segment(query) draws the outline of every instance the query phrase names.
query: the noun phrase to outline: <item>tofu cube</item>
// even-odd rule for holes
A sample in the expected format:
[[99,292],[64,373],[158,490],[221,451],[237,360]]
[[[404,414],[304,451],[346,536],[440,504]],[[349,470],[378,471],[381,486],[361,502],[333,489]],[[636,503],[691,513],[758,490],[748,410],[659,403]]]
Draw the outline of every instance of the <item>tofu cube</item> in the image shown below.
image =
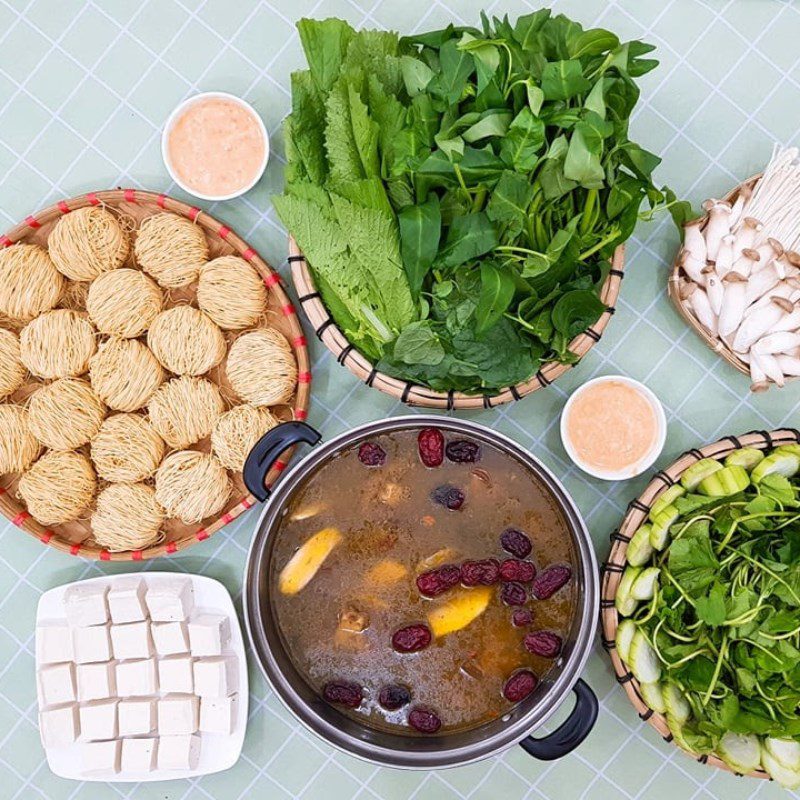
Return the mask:
[[79,627],[73,629],[73,644],[75,661],[80,664],[103,662],[111,659],[111,643],[108,625],[97,625],[89,627]]
[[160,691],[164,693],[192,694],[194,690],[193,667],[193,659],[189,656],[174,656],[159,660],[158,665]]
[[118,700],[114,699],[94,701],[81,705],[79,710],[80,722],[80,736],[83,741],[94,741],[114,739],[118,734],[118,721],[117,712]]
[[77,695],[80,702],[112,698],[116,693],[115,663],[111,662],[101,663],[81,664],[77,665]]
[[164,622],[160,623],[152,623],[151,632],[156,652],[160,656],[166,656],[183,654],[189,652],[189,642],[186,624],[182,622]]
[[218,614],[200,614],[193,618],[189,623],[188,627],[191,652],[196,657],[221,655],[230,640],[231,633],[230,622],[227,616]]
[[158,749],[158,769],[163,770],[194,770],[198,768],[200,752],[200,737],[196,735],[169,735],[160,737]]
[[58,621],[48,621],[39,625],[36,630],[36,659],[40,665],[54,663],[67,662],[73,660],[73,653],[72,630],[66,622]]
[[153,645],[150,630],[150,623],[145,621],[111,626],[111,635],[114,657],[119,660],[138,659],[143,659],[151,657],[153,653]]
[[116,579],[112,584],[108,594],[108,604],[112,623],[119,624],[142,621],[147,620],[147,611],[145,603],[146,583],[142,578],[130,576]]
[[155,701],[151,699],[136,699],[120,701],[118,709],[118,718],[119,736],[132,736],[147,735],[156,729]]
[[107,774],[114,774],[119,773],[121,744],[119,740],[84,743],[81,750],[82,773],[86,775]]
[[190,734],[198,731],[199,719],[199,698],[194,695],[171,694],[165,696],[158,700],[158,728],[160,736]]
[[238,695],[234,694],[227,697],[202,697],[200,703],[200,713],[199,730],[204,733],[231,734],[235,726],[238,710]]
[[39,673],[39,691],[42,706],[57,705],[76,701],[76,689],[74,665],[69,663],[46,666]]
[[108,620],[107,594],[108,590],[108,584],[97,584],[83,585],[79,584],[68,587],[64,594],[64,598],[67,620],[70,625],[82,627],[105,624]]
[[225,697],[238,690],[238,669],[237,658],[230,656],[222,657],[213,657],[197,660],[194,665],[194,679],[195,693],[202,697]]
[[152,620],[158,622],[186,621],[194,606],[194,591],[191,579],[184,578],[153,580],[146,591],[146,603]]
[[121,767],[123,772],[128,773],[150,772],[155,768],[158,745],[158,740],[154,738],[141,738],[139,739],[123,739],[121,750]]
[[79,724],[78,707],[74,703],[56,708],[43,710],[39,715],[39,725],[42,742],[45,748],[66,746],[74,743],[77,739],[79,731]]
[[154,659],[141,660],[118,663],[116,667],[116,677],[117,693],[119,697],[142,697],[156,694],[158,690],[156,663]]

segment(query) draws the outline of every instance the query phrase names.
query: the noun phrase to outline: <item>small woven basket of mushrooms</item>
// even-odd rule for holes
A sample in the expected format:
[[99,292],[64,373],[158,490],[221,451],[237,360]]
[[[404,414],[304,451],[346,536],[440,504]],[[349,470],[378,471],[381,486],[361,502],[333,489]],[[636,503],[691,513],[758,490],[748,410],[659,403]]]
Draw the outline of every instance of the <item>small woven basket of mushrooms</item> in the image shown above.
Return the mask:
[[669,294],[681,314],[710,346],[737,369],[750,376],[752,391],[763,391],[772,384],[783,386],[786,380],[800,376],[800,166],[798,149],[776,145],[772,157],[763,174],[747,180],[722,200],[712,199],[702,204],[706,215],[685,224],[684,241],[670,277]]

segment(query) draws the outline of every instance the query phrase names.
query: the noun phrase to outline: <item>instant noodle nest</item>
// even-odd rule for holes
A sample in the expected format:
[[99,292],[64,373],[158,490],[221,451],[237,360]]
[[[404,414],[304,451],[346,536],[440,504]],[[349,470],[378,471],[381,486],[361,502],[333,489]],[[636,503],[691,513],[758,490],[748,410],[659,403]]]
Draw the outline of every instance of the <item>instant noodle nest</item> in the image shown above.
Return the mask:
[[185,375],[198,376],[207,372],[222,361],[227,351],[226,343],[221,331],[208,315],[197,309],[187,305],[179,305],[160,313],[153,322],[148,332],[147,341],[149,348],[163,366],[176,375]]
[[77,519],[88,509],[94,497],[96,489],[96,476],[89,460],[85,455],[72,451],[52,451],[45,454],[20,478],[18,491],[29,511],[37,521],[44,525],[57,525]]
[[262,328],[241,335],[234,341],[229,350],[226,369],[227,377],[235,393],[244,400],[258,406],[269,406],[286,402],[291,397],[297,382],[297,364],[291,348],[283,335],[273,328]]
[[152,397],[148,406],[149,418],[154,429],[171,448],[184,448],[209,436],[216,420],[225,408],[223,400],[218,387],[208,379],[184,376],[169,381],[162,385]]
[[20,344],[18,336],[13,332],[0,328],[0,398],[4,398],[16,392],[22,385],[25,379],[26,371],[20,357]]
[[114,483],[102,490],[97,497],[96,506],[91,518],[91,526],[97,543],[112,552],[140,550],[153,544],[161,538],[161,528],[165,518],[164,511],[156,500],[154,488],[142,483]]
[[134,338],[143,334],[162,309],[164,298],[161,290],[157,284],[140,271],[135,269],[122,268],[99,276],[90,286],[86,300],[86,309],[95,326],[104,334],[126,338]]
[[182,450],[167,457],[156,472],[155,481],[155,498],[165,509],[170,516],[179,518],[186,523],[198,522],[219,512],[224,506],[230,495],[232,487],[225,469],[215,456],[209,454],[191,450]]
[[101,207],[85,207],[61,217],[51,232],[47,242],[50,256],[56,268],[64,275],[74,281],[91,281],[104,272],[116,269],[124,263],[130,251],[130,241],[127,233],[113,214]]
[[15,405],[0,405],[0,474],[21,472],[29,467],[38,456],[41,451],[41,445],[30,429],[28,413],[25,408]]
[[90,385],[84,380],[73,378],[62,378],[52,383],[41,387],[30,397],[29,408],[29,424],[32,432],[41,443],[52,450],[71,450],[88,443],[98,431],[105,416],[105,407]]
[[138,340],[130,339],[111,338],[101,346],[90,362],[89,374],[92,387],[100,398],[111,408],[122,411],[133,411],[144,407],[164,380],[164,371],[150,350]]
[[115,482],[139,482],[152,476],[163,459],[165,452],[165,444],[146,418],[138,414],[120,413],[109,417],[105,420],[91,442],[91,457],[98,475],[105,480]]
[[137,263],[161,285],[166,288],[178,288],[187,286],[195,281],[203,264],[208,260],[208,245],[202,228],[186,219],[173,214],[164,213],[154,215],[144,220],[139,229],[134,248]]
[[210,261],[201,268],[198,282],[197,295],[198,304],[220,328],[228,330],[244,329],[255,325],[266,312],[267,290],[262,280],[250,264],[242,258],[235,256],[223,256]]
[[83,375],[88,370],[89,360],[96,351],[96,332],[86,314],[78,311],[63,309],[57,309],[45,313],[30,322],[20,333],[20,357],[23,363],[33,375],[46,379]]
[[242,471],[247,456],[259,439],[268,431],[277,425],[279,421],[266,409],[243,404],[223,413],[215,423],[211,435],[211,443],[213,452],[225,467],[234,471]]
[[65,289],[65,280],[55,267],[47,251],[38,245],[16,244],[0,250],[0,313],[14,320],[26,322],[57,305]]

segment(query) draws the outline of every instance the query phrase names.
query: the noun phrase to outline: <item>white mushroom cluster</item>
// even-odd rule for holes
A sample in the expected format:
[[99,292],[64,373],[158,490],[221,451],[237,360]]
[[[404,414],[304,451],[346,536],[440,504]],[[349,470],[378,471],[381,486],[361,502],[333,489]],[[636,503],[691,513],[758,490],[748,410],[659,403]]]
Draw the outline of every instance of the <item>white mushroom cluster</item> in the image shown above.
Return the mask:
[[753,390],[764,389],[772,382],[782,387],[787,376],[800,376],[800,251],[800,163],[797,149],[777,146],[762,177],[752,189],[745,184],[732,203],[711,198],[702,205],[707,215],[686,225],[684,244],[678,260],[684,277],[679,286],[679,298],[704,329],[750,368]]

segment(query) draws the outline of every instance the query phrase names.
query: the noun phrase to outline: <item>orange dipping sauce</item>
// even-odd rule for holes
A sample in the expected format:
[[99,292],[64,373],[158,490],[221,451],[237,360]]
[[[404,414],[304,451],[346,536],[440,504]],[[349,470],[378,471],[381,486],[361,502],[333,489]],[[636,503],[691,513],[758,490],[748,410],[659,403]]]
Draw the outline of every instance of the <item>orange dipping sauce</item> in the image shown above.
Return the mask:
[[261,126],[254,112],[234,100],[221,97],[208,97],[188,105],[175,121],[168,134],[167,149],[173,172],[186,189],[207,197],[220,198],[244,191],[256,181],[263,170],[267,143]]
[[659,432],[659,420],[653,404],[647,396],[634,386],[620,380],[609,379],[599,381],[577,391],[566,413],[562,432],[574,452],[578,466],[584,466],[594,473],[618,473],[630,470],[631,476],[641,471],[636,469],[653,451],[658,442]]

